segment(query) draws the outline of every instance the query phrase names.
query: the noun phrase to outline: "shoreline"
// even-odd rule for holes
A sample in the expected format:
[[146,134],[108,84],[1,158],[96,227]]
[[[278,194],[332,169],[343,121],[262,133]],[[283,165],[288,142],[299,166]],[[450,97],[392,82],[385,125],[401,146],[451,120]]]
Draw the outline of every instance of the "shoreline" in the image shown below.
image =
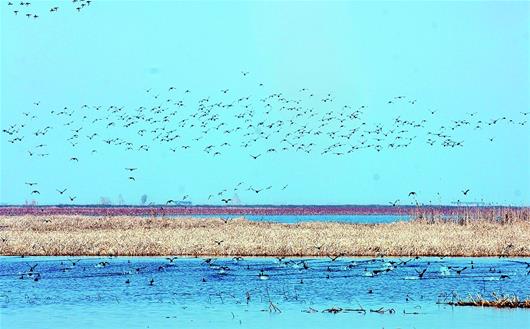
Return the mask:
[[[66,254],[56,255],[34,255],[28,254],[24,255],[10,254],[0,254],[0,260],[3,258],[46,258],[69,257],[92,259],[110,258],[117,259],[121,258],[126,259],[132,258],[139,259],[149,259],[173,257],[177,259],[206,259],[211,258],[217,260],[230,260],[237,257],[245,258],[245,260],[266,259],[270,259],[271,260],[280,258],[290,260],[332,260],[326,256],[314,256],[310,255],[302,256],[265,256],[243,255],[217,256],[219,255],[70,255]],[[473,260],[480,259],[508,259],[506,260],[523,259],[525,260],[530,259],[530,256],[457,256],[440,256],[436,255],[414,256],[405,255],[385,256],[368,256],[346,255],[345,256],[341,256],[336,260],[370,260],[379,258],[388,260],[419,257],[417,259],[441,259],[469,259]]]
[[481,219],[464,223],[452,222],[428,222],[421,220],[380,224],[355,224],[331,222],[311,222],[292,224],[250,221],[245,219],[191,218],[170,219],[118,216],[111,217],[73,216],[0,216],[0,255],[65,256],[146,256],[230,257],[240,256],[245,257],[400,257],[430,256],[435,257],[530,257],[530,222],[522,220],[499,223]]
[[457,216],[461,215],[470,216],[502,216],[507,213],[518,213],[527,216],[530,212],[530,207],[524,206],[481,206],[461,204],[461,205],[333,205],[149,205],[145,206],[131,205],[27,205],[23,206],[5,205],[0,205],[0,216],[49,216],[56,215],[73,216],[77,215],[90,216],[145,216],[156,217],[173,216],[177,217],[192,216],[273,216],[305,216],[309,215],[328,216],[346,216],[359,215],[368,216],[372,215],[416,216],[422,214],[426,216]]

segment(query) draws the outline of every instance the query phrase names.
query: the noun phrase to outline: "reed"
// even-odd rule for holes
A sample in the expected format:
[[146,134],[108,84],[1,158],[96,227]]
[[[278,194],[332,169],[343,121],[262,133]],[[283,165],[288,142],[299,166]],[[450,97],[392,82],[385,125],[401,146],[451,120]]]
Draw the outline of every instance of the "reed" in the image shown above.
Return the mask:
[[432,224],[441,223],[456,223],[463,225],[472,224],[478,222],[486,222],[502,224],[509,224],[523,222],[530,222],[530,208],[498,207],[490,207],[486,208],[478,207],[459,207],[453,209],[450,211],[443,211],[432,208],[430,209],[421,209],[413,214],[413,218],[415,221],[424,222]]
[[530,221],[525,218],[512,218],[508,221],[481,219],[459,221],[444,219],[432,220],[421,218],[407,222],[398,222],[386,224],[353,224],[330,222],[287,224],[249,221],[241,217],[233,220],[188,218],[166,218],[123,216],[77,216],[56,215],[52,216],[10,216],[0,217],[0,255],[113,255],[136,256],[178,255],[197,256],[364,256],[519,256],[530,257]]
[[470,306],[483,307],[506,308],[530,308],[530,299],[521,300],[516,296],[503,295],[499,295],[493,294],[493,299],[487,299],[480,295],[474,296],[470,296],[465,300],[461,300],[453,302],[449,302],[448,304],[454,306]]

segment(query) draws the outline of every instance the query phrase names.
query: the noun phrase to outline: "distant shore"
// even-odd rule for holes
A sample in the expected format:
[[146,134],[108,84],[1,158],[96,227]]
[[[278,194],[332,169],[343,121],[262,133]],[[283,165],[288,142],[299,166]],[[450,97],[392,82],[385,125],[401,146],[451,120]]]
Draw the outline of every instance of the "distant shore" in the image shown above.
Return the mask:
[[493,256],[530,257],[530,222],[526,210],[521,212],[511,212],[495,219],[465,219],[445,220],[424,218],[410,221],[384,224],[353,224],[330,222],[287,224],[251,221],[241,218],[228,220],[219,218],[162,218],[131,216],[75,216],[59,215],[37,216],[0,216],[0,255],[65,255],[88,256],[106,255],[139,256],[167,256],[172,255],[195,256],[272,256],[276,257],[291,256],[371,256]]
[[17,216],[32,215],[36,216],[51,215],[117,216],[150,216],[154,217],[169,216],[210,216],[214,215],[223,216],[227,215],[234,216],[256,215],[261,216],[293,215],[297,216],[312,215],[398,215],[416,216],[422,214],[433,216],[446,215],[446,216],[465,215],[481,216],[483,214],[489,215],[523,210],[530,211],[530,207],[475,205],[462,203],[458,205],[321,205],[193,205],[178,204],[160,205],[0,205],[0,216]]

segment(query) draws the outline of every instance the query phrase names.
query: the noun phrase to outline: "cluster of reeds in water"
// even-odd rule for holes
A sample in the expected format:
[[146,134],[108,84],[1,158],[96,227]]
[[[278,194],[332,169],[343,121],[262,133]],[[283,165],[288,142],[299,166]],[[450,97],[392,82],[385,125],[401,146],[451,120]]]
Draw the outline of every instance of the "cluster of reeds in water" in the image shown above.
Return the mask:
[[456,208],[453,212],[443,212],[433,209],[418,208],[412,212],[412,219],[419,222],[431,224],[444,223],[455,223],[463,225],[473,224],[479,222],[486,222],[504,225],[505,224],[512,224],[522,222],[530,222],[530,208],[524,208],[500,207],[496,208],[466,207]]
[[530,299],[521,300],[516,296],[503,295],[499,295],[492,293],[493,299],[487,299],[480,295],[474,296],[470,296],[465,300],[460,300],[447,303],[454,306],[475,306],[484,307],[507,308],[530,308]]

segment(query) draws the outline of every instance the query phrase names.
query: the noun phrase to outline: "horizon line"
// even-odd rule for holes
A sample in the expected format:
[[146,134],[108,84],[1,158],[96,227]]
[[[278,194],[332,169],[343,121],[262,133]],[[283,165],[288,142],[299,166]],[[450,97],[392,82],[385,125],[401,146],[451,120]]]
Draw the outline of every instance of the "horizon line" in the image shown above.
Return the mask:
[[380,204],[244,204],[234,205],[212,204],[151,204],[147,205],[131,204],[110,204],[106,205],[98,204],[0,204],[0,207],[86,207],[111,208],[127,207],[130,208],[134,207],[139,208],[165,207],[168,208],[183,208],[187,207],[196,208],[204,207],[227,208],[232,208],[243,207],[247,208],[258,207],[340,207],[372,207],[401,208],[405,207],[409,208],[420,207],[460,207],[464,206],[471,207],[483,207],[481,208],[496,207],[525,208],[530,208],[530,205],[491,204],[486,204],[482,202],[462,202],[458,203],[454,202],[450,204],[410,204],[402,205]]

